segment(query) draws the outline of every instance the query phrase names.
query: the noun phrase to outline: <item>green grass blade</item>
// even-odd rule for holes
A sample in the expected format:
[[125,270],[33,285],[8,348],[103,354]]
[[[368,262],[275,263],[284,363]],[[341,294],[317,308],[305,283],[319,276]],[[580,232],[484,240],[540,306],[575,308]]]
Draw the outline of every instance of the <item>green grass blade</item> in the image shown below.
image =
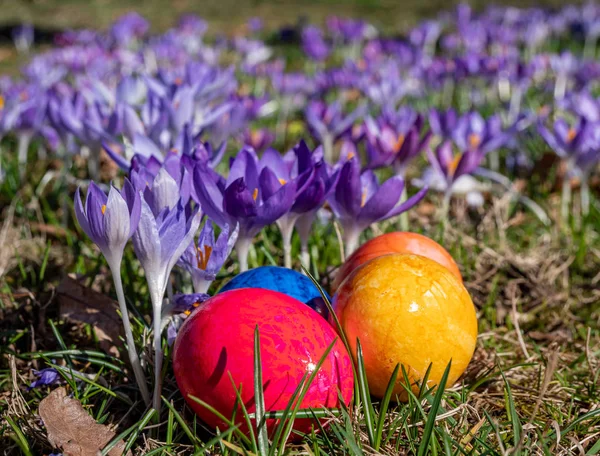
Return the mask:
[[338,340],[336,337],[325,351],[309,377],[307,378],[295,404],[290,415],[285,432],[282,437],[279,450],[279,455],[284,453],[285,444],[291,432],[293,425],[295,419],[302,402],[312,383],[316,377],[320,369]]
[[49,241],[48,240],[47,245],[44,254],[43,260],[40,269],[39,275],[39,279],[40,283],[42,283],[44,279],[46,270],[48,263],[49,255],[51,246],[51,242]]
[[28,442],[25,436],[18,425],[16,424],[10,416],[6,415],[5,418],[8,423],[12,429],[15,434],[11,436],[20,449],[25,456],[32,456],[31,450]]
[[258,325],[256,325],[254,335],[254,389],[256,414],[255,412],[256,420],[255,418],[257,432],[258,450],[260,455],[264,456],[268,455],[269,451],[268,431],[265,416],[265,404],[262,375],[262,366],[260,348],[260,335]]
[[179,424],[184,432],[192,443],[200,443],[196,436],[191,430],[179,413],[176,411],[174,407],[166,398],[162,397],[163,402],[169,410],[173,414],[175,419]]
[[371,446],[375,447],[376,443],[376,425],[374,421],[374,411],[371,399],[366,371],[364,364],[364,361],[362,347],[360,342],[357,338],[357,361],[358,381],[360,396],[363,406],[363,411],[368,438]]
[[234,423],[235,418],[237,411],[238,405],[241,410],[243,418],[249,431],[250,437],[246,442],[251,446],[253,453],[258,453],[258,447],[255,433],[252,424],[251,418],[249,413],[246,407],[241,394],[241,387],[239,390],[235,383],[233,378],[230,372],[228,372],[229,378],[236,395],[236,402],[232,414],[233,416],[229,423]]
[[271,452],[274,456],[275,450],[279,444],[282,436],[285,430],[287,425],[287,421],[298,396],[299,396],[302,390],[304,383],[308,377],[308,372],[305,372],[298,385],[286,405],[286,408],[282,411],[267,412],[267,414],[281,414],[275,418],[281,419],[277,426],[274,436],[271,448]]
[[[67,347],[60,333],[52,320],[48,320],[48,324],[49,323],[53,333],[59,345],[63,351],[67,351]],[[71,358],[67,355],[64,356],[65,361],[69,367],[73,368],[73,364]]]
[[441,404],[451,367],[452,362],[450,361],[447,366],[441,379],[439,384],[430,410],[427,419],[423,433],[421,443],[418,450],[417,456],[424,456],[428,451],[430,447],[430,441],[433,435],[437,414]]
[[519,444],[521,436],[522,429],[522,425],[519,418],[512,394],[511,388],[509,383],[502,369],[500,372],[504,382],[505,386],[505,403],[507,414],[509,418],[513,428],[513,441],[515,448]]
[[564,429],[561,432],[561,438],[565,436],[568,432],[572,431],[576,426],[584,421],[585,421],[594,417],[600,415],[600,409],[596,409],[584,414],[577,418],[569,425]]
[[[151,408],[146,414],[139,422],[134,424],[124,431],[114,437],[100,452],[100,456],[106,456],[117,444],[128,436],[135,435],[135,438],[131,441],[131,445],[125,447],[124,453],[126,453],[133,443],[135,439],[139,435],[139,433],[146,425],[155,413],[157,411]],[[136,428],[138,431],[136,434]]]
[[373,447],[377,452],[381,446],[382,440],[382,435],[386,417],[388,409],[395,385],[400,368],[400,364],[397,364],[391,376],[386,389],[379,408],[378,421],[377,421],[375,438]]

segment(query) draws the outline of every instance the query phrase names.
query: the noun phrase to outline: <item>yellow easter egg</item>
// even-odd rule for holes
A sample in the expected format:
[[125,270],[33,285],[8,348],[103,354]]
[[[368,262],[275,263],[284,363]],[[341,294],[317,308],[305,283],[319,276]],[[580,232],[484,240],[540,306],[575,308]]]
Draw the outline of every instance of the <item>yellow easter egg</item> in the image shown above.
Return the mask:
[[[469,294],[459,279],[445,267],[426,257],[409,254],[392,254],[375,258],[358,268],[342,283],[333,299],[333,307],[351,347],[352,353],[356,360],[357,337],[362,346],[365,368],[371,392],[375,397],[382,397],[397,363],[403,365],[409,376],[413,392],[417,393],[430,364],[431,370],[428,379],[428,386],[438,385],[449,362],[452,361],[447,387],[455,383],[468,366],[475,350],[477,335],[477,322],[475,309]],[[401,370],[393,392],[401,400],[408,399]]]

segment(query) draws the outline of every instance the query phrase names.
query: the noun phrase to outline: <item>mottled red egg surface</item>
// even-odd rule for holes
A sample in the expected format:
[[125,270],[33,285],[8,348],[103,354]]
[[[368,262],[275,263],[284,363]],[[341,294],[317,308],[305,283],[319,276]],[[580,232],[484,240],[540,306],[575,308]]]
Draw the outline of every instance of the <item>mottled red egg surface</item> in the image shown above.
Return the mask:
[[[175,342],[173,358],[174,373],[181,392],[192,409],[210,426],[225,429],[226,425],[212,413],[189,397],[193,396],[202,399],[228,418],[233,416],[236,397],[231,378],[239,390],[249,413],[255,412],[254,387],[254,334],[256,325],[259,326],[264,394],[266,411],[284,410],[306,372],[312,372],[334,340],[336,341],[306,394],[300,408],[339,407],[338,389],[347,405],[353,396],[352,362],[344,345],[328,322],[312,309],[301,302],[281,293],[264,289],[246,288],[228,291],[211,298],[189,317],[182,327]],[[309,432],[313,424],[310,419],[298,419],[293,429],[305,433]],[[239,407],[236,416],[236,424],[240,424],[243,431],[248,432]],[[275,429],[277,420],[267,420],[270,435]]]

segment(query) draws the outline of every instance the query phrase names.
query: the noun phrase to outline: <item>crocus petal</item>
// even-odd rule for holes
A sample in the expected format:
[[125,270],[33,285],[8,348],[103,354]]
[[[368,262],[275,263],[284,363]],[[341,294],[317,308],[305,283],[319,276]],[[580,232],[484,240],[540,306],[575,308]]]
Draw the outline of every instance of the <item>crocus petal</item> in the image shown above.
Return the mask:
[[367,226],[383,217],[395,207],[401,197],[404,186],[404,180],[397,176],[389,179],[382,184],[372,197],[368,199],[358,215],[357,220],[363,226]]
[[263,154],[259,162],[259,169],[269,168],[274,174],[278,179],[282,179],[286,181],[290,180],[290,167],[288,163],[286,163],[279,152],[273,149],[269,148]]
[[375,173],[371,170],[365,170],[361,175],[361,206],[373,196],[379,189],[379,185],[377,177]]
[[203,170],[201,166],[197,166],[194,171],[194,185],[199,203],[206,214],[221,227],[225,226],[227,222],[227,218],[224,213],[223,206],[223,196],[219,188],[209,174]]
[[116,151],[105,142],[103,141],[102,146],[112,160],[122,169],[126,171],[130,169],[130,161],[125,157]]
[[291,209],[292,212],[299,213],[305,213],[313,210],[322,205],[326,195],[325,183],[321,177],[314,178],[309,186],[305,188],[305,190],[297,196],[295,201]]
[[167,271],[169,275],[172,269],[179,259],[191,241],[192,241],[195,234],[198,229],[202,217],[202,213],[196,208],[186,225],[186,231],[182,239],[180,239],[179,244],[173,252],[167,266]]
[[483,159],[484,155],[482,151],[478,149],[473,150],[468,150],[462,155],[454,172],[452,175],[453,182],[457,179],[462,175],[469,174],[478,167]]
[[257,216],[252,222],[247,234],[254,237],[263,227],[272,223],[288,212],[293,203],[296,192],[296,186],[292,181],[283,186],[260,206],[258,207]]
[[153,281],[155,286],[162,286],[158,281],[161,277],[160,273],[161,251],[160,240],[155,217],[146,201],[142,197],[141,202],[141,209],[140,220],[138,228],[132,237],[135,253],[145,272],[148,282]]
[[562,146],[560,145],[555,136],[552,132],[542,124],[538,124],[538,131],[540,135],[546,142],[551,149],[561,157],[565,155],[565,152]]
[[283,185],[280,181],[275,173],[269,168],[264,168],[261,172],[259,179],[260,190],[263,199],[268,199]]
[[104,252],[107,259],[109,255],[114,256],[120,256],[129,238],[130,226],[130,218],[129,209],[125,200],[117,189],[111,186],[104,214],[104,233],[109,252]]
[[163,154],[162,154],[160,150],[152,140],[146,136],[139,133],[134,135],[133,140],[133,146],[134,152],[141,155],[145,157],[152,157],[161,158]]
[[360,166],[357,158],[353,158],[344,164],[340,172],[340,177],[335,192],[335,199],[343,213],[342,215],[346,215],[353,217],[359,212],[362,200],[362,191],[360,171]]
[[92,236],[92,232],[89,225],[88,221],[82,202],[80,194],[80,188],[76,189],[75,200],[75,213],[79,224],[88,237],[90,237],[94,243],[98,243]]
[[88,190],[86,201],[85,210],[87,217],[90,230],[90,238],[104,251],[107,247],[104,229],[104,218],[103,211],[105,208],[107,198],[103,191],[92,182]]
[[235,181],[240,178],[243,178],[247,186],[252,190],[258,187],[258,167],[256,154],[251,148],[243,148],[235,158],[230,168],[229,174],[226,183],[227,188]]
[[429,187],[425,187],[421,189],[416,194],[409,198],[404,202],[395,207],[382,218],[377,221],[391,218],[396,216],[406,211],[411,208],[423,199],[427,192]]
[[444,174],[448,174],[449,167],[454,158],[451,142],[447,141],[442,144],[436,149],[436,154],[437,162]]
[[156,214],[166,207],[170,209],[176,206],[180,199],[180,189],[177,183],[165,168],[161,168],[152,185],[152,193],[153,197],[152,206],[153,212]]
[[223,210],[232,217],[237,218],[246,218],[254,216],[257,214],[257,208],[256,201],[244,182],[244,178],[239,178],[226,188],[226,189],[223,195]]

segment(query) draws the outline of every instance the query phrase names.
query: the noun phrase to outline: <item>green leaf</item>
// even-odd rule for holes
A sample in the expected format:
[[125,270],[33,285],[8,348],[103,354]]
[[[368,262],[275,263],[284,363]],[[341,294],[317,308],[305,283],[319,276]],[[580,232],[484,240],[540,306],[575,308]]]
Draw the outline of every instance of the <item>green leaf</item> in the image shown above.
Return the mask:
[[376,433],[373,448],[378,451],[382,442],[382,437],[383,429],[388,409],[395,385],[400,368],[400,364],[398,363],[395,368],[391,376],[389,381],[385,392],[380,405],[379,410],[378,421],[376,427]]
[[427,419],[423,433],[422,439],[418,451],[417,456],[424,456],[429,451],[429,444],[433,433],[438,411],[439,410],[444,393],[451,367],[452,362],[450,361],[447,366],[441,379],[439,384],[430,410]]
[[522,426],[517,412],[509,382],[508,381],[502,370],[500,370],[503,380],[505,384],[505,404],[508,415],[513,428],[513,443],[516,448],[519,444],[522,430]]
[[357,338],[357,359],[358,381],[360,396],[363,406],[363,412],[370,445],[375,448],[376,442],[376,425],[374,421],[374,409],[371,400],[366,371],[364,365],[364,361],[362,347],[360,342]]
[[256,325],[254,335],[254,389],[256,409],[255,418],[257,432],[258,450],[260,455],[265,456],[269,454],[269,448],[268,433],[265,416],[265,403],[262,376],[262,368],[260,348],[260,337],[258,324]]

